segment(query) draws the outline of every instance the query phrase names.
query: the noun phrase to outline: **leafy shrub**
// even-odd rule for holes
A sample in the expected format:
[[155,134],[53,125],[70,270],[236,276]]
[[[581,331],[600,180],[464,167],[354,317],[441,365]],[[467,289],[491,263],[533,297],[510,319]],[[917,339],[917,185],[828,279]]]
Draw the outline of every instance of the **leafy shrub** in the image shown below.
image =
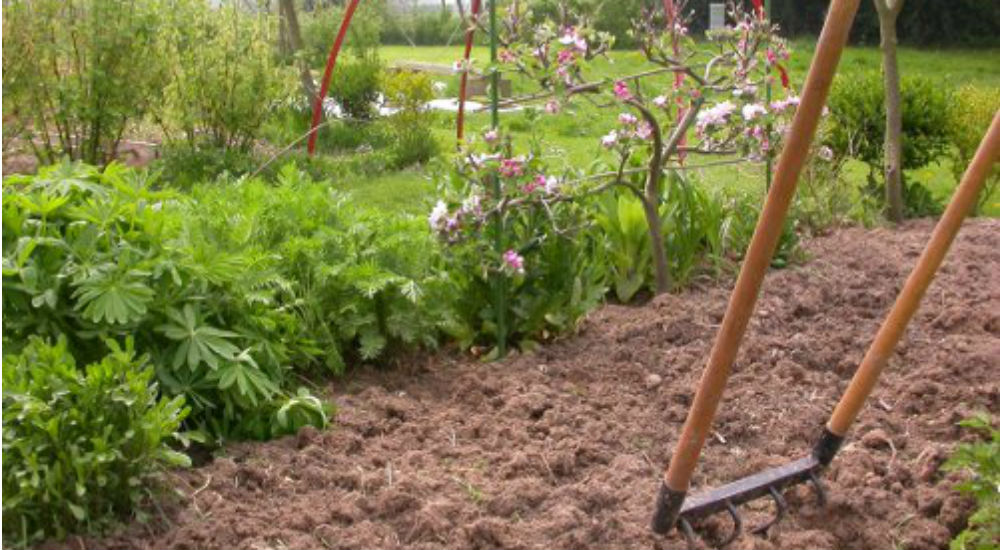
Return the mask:
[[[869,165],[869,187],[874,197],[881,197],[881,174],[884,155],[885,123],[884,86],[881,77],[877,72],[837,79],[828,102],[831,114],[828,142],[838,156],[856,158]],[[922,77],[904,77],[901,82],[901,99],[903,144],[902,167],[904,171],[922,167],[943,155],[947,146],[948,110],[949,96],[936,82]],[[936,210],[926,202],[931,199],[928,191],[917,183],[906,182],[904,177],[904,202],[911,215]]]
[[959,422],[960,425],[982,433],[987,436],[983,441],[960,444],[944,467],[948,471],[966,471],[971,474],[971,478],[957,486],[958,490],[973,496],[977,502],[977,509],[969,519],[967,528],[952,541],[950,546],[951,550],[986,550],[996,548],[996,543],[1000,538],[1000,493],[997,489],[1000,484],[1000,431],[993,427],[989,417],[984,414]]
[[403,167],[418,163],[425,163],[438,153],[438,144],[431,129],[434,121],[434,113],[425,108],[425,103],[434,98],[431,79],[426,74],[408,71],[399,71],[387,76],[385,89],[387,98],[390,104],[398,108],[398,112],[389,118],[394,134],[393,152],[396,166]]
[[[383,43],[388,44],[413,45],[437,45],[454,44],[463,39],[463,27],[458,16],[447,11],[434,10],[430,11],[383,11],[382,18],[385,23],[382,30]],[[477,33],[481,40],[484,33]],[[470,9],[470,5],[466,4],[466,10]]]
[[[282,290],[267,262],[281,261],[260,250],[223,250],[197,232],[195,213],[214,217],[218,211],[205,212],[181,195],[154,190],[155,180],[148,173],[131,171],[113,163],[102,173],[85,166],[65,164],[40,170],[39,176],[10,178],[4,181],[3,208],[3,338],[8,350],[17,350],[30,335],[66,339],[69,351],[79,363],[96,361],[111,351],[105,342],[133,335],[138,348],[150,356],[163,392],[184,396],[192,411],[188,425],[225,437],[267,437],[290,429],[275,416],[289,401],[291,353],[283,342],[284,330],[298,335],[295,313],[274,307],[271,301]],[[315,425],[326,423],[325,410],[298,399],[295,406],[307,407]],[[227,227],[236,226],[234,219],[222,220]]]
[[799,184],[788,216],[797,223],[800,230],[809,235],[824,235],[829,229],[855,222],[871,227],[877,220],[877,206],[870,195],[862,193],[848,180],[843,171],[847,159],[835,155],[826,145],[811,149],[805,166],[799,178]]
[[330,97],[334,98],[348,117],[360,120],[366,120],[372,118],[374,114],[374,104],[380,94],[382,65],[377,57],[367,57],[354,60],[346,60],[337,63],[330,85]]
[[182,397],[160,399],[147,356],[137,356],[131,337],[121,346],[112,339],[105,343],[109,353],[100,360],[80,369],[63,336],[53,345],[33,336],[18,355],[7,355],[3,362],[3,533],[5,542],[24,544],[77,531],[102,529],[115,519],[135,513],[156,487],[154,478],[164,467],[189,464],[188,459],[168,446],[187,411]]
[[262,325],[254,330],[292,364],[305,371],[343,373],[350,363],[390,359],[395,352],[418,345],[433,346],[450,303],[445,276],[439,272],[438,248],[421,221],[410,217],[382,215],[367,209],[353,207],[346,196],[334,192],[327,183],[315,183],[290,163],[279,172],[275,187],[255,180],[197,188],[185,213],[191,238],[206,248],[205,254],[246,257],[257,274],[246,298],[282,315],[273,328]]
[[[1000,109],[1000,88],[992,87],[976,87],[971,85],[960,88],[953,96],[949,103],[947,131],[952,145],[951,153],[952,167],[957,182],[960,180],[971,161],[996,112]],[[981,193],[976,208],[976,213],[981,212],[983,208],[1000,187],[1000,167],[994,166]]]
[[219,177],[238,176],[250,173],[263,161],[257,158],[252,152],[235,149],[225,149],[209,147],[193,148],[183,144],[168,144],[161,149],[161,156],[154,161],[152,169],[159,172],[161,181],[177,189],[186,190],[196,185],[214,180]]
[[158,103],[167,67],[156,45],[161,38],[159,2],[146,0],[14,0],[3,4],[3,108],[5,131],[9,120],[16,120],[26,131],[24,136],[42,163],[51,163],[63,156],[102,165],[112,159],[123,132],[129,125],[138,122]]
[[[335,6],[318,8],[302,14],[302,31],[305,54],[310,65],[314,67],[324,67],[344,15],[343,7]],[[377,56],[377,50],[382,41],[383,30],[382,17],[377,2],[362,2],[356,10],[343,45],[347,53],[356,58],[366,58]]]
[[257,14],[247,11],[237,2],[227,2],[215,9],[200,0],[179,0],[172,3],[166,15],[168,31],[161,42],[159,55],[166,56],[171,67],[171,76],[165,90],[165,104],[158,118],[170,141],[177,141],[177,133],[181,134],[189,147],[200,147],[206,143],[218,148],[247,150],[252,144],[265,120],[281,98],[287,95],[296,81],[292,70],[281,66],[273,51],[276,34],[276,21],[264,12]]

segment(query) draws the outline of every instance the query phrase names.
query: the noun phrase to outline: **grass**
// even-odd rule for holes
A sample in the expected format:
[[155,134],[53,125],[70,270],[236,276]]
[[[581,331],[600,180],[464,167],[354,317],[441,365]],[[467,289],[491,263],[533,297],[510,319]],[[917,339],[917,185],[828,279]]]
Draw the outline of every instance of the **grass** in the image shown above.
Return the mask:
[[[556,170],[586,168],[596,162],[613,160],[598,145],[599,137],[615,126],[616,110],[599,110],[583,102],[578,102],[559,115],[543,117],[533,124],[523,113],[503,113],[500,123],[513,138],[516,146],[532,133],[542,134],[550,147],[548,163]],[[991,87],[1000,86],[1000,66],[996,63],[1000,50],[927,50],[902,47],[898,54],[903,74],[926,76],[950,87],[968,84]],[[353,192],[356,199],[382,208],[417,213],[425,212],[433,200],[435,187],[426,170],[414,168],[373,178],[360,177],[334,178],[339,187]],[[696,171],[699,180],[712,187],[730,192],[761,192],[764,187],[763,166],[747,164]],[[461,54],[461,45],[412,47],[404,46],[383,46],[379,54],[390,65],[404,60],[450,66]],[[638,51],[614,51],[608,60],[599,60],[593,64],[587,79],[611,78],[640,71],[648,67]],[[838,78],[850,78],[852,74],[880,70],[880,51],[874,47],[850,47],[843,53]],[[956,182],[945,162],[917,170],[911,175],[927,185],[938,198],[947,199]],[[801,39],[793,42],[788,68],[793,82],[800,83],[806,75],[814,46],[814,40]],[[455,115],[442,113],[435,124],[434,133],[443,151],[452,151],[455,145]],[[467,135],[476,134],[489,126],[487,113],[473,113],[466,118]],[[515,95],[536,91],[534,84],[514,75],[512,80]],[[867,169],[859,163],[852,163],[847,170],[852,180],[862,181]],[[1000,217],[1000,193],[988,202],[986,214]],[[439,76],[434,79],[444,83],[453,96],[457,88],[457,76]],[[488,49],[476,46],[472,56],[482,65],[488,57]],[[659,82],[650,81],[648,86],[669,85],[666,77]]]

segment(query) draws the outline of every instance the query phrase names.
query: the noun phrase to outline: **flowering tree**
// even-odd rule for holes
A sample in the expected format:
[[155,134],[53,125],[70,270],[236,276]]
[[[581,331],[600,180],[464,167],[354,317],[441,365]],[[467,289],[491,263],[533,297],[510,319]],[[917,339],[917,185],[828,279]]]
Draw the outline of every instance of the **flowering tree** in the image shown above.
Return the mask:
[[[508,8],[497,37],[502,47],[494,70],[516,71],[533,79],[541,87],[537,93],[513,99],[511,103],[541,102],[546,113],[559,113],[569,101],[584,100],[603,108],[620,110],[616,124],[599,140],[618,169],[596,174],[564,174],[558,177],[542,170],[534,158],[511,156],[509,145],[501,146],[495,131],[483,136],[490,149],[484,156],[465,150],[458,157],[458,171],[474,183],[484,171],[497,174],[503,184],[496,193],[484,185],[469,184],[467,198],[440,202],[431,217],[431,225],[447,239],[481,226],[487,214],[502,219],[524,208],[551,212],[554,206],[617,187],[632,193],[643,205],[653,255],[657,293],[666,292],[671,286],[659,210],[665,173],[704,166],[771,158],[779,146],[782,132],[799,99],[791,93],[781,62],[789,57],[787,47],[760,9],[745,11],[739,3],[729,4],[729,18],[735,24],[708,34],[706,41],[695,42],[687,31],[691,16],[683,0],[664,0],[664,5],[649,9],[637,19],[635,33],[649,67],[644,71],[611,79],[587,81],[587,63],[608,53],[614,38],[596,30],[582,17],[563,6],[554,19],[538,19],[525,2],[513,2]],[[512,276],[523,271],[526,260],[516,247],[493,251],[498,269]],[[767,104],[762,98],[764,87],[779,77],[785,90],[784,98]]]

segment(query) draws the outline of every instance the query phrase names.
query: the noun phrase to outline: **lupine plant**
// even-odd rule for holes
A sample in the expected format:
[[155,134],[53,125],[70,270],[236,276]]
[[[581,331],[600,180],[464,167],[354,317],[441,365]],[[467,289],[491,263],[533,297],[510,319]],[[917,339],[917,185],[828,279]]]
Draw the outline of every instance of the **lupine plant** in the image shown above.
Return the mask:
[[[619,110],[616,123],[600,140],[613,169],[597,173],[549,174],[534,156],[515,156],[494,129],[483,136],[487,152],[459,151],[455,174],[467,180],[465,197],[451,196],[438,203],[430,218],[431,226],[446,240],[454,240],[456,234],[480,227],[493,215],[501,227],[521,210],[541,211],[556,221],[558,206],[618,187],[635,196],[642,205],[652,250],[657,294],[671,289],[669,264],[659,208],[664,198],[664,175],[689,169],[737,162],[769,160],[776,152],[788,120],[798,103],[781,63],[789,56],[787,46],[759,7],[748,13],[737,2],[729,5],[729,19],[736,24],[708,33],[706,41],[694,41],[687,30],[692,16],[683,0],[648,9],[635,23],[635,34],[649,67],[646,71],[593,82],[586,79],[588,63],[608,53],[614,38],[593,28],[587,19],[563,4],[553,18],[539,18],[526,3],[511,3],[496,34],[501,47],[491,71],[514,71],[538,83],[540,91],[509,101],[543,103],[545,113],[557,114],[570,102],[583,99],[599,107]],[[525,272],[531,260],[516,250],[483,250],[483,270],[516,278]],[[785,93],[782,98],[769,103],[763,100],[764,88],[779,77]],[[540,241],[560,228],[541,223],[535,235],[521,237],[525,242]],[[496,174],[501,182],[498,192],[479,182],[482,173]],[[482,21],[472,20],[471,25],[482,26]]]

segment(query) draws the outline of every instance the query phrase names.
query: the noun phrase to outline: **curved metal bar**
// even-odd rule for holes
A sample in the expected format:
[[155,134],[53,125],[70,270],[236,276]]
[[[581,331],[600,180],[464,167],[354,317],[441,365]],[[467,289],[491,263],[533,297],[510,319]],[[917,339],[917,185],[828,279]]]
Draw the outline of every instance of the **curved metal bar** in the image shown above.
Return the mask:
[[683,517],[678,521],[687,543],[688,550],[696,550],[697,546],[696,535],[690,523]]
[[729,537],[719,544],[720,549],[727,546],[737,539],[742,531],[743,525],[742,520],[736,507],[728,500],[725,503],[726,508],[733,520],[734,524],[733,529]]
[[769,493],[776,505],[776,513],[775,517],[765,524],[755,528],[751,532],[755,534],[765,534],[771,527],[779,522],[785,515],[787,508],[787,503],[779,490],[769,486]]
[[826,506],[827,500],[825,489],[817,475],[812,470],[809,474],[808,478],[811,483],[815,489],[820,506]]
[[323,102],[327,94],[334,67],[349,26],[360,0],[350,0],[336,38],[328,57],[320,89],[314,101],[308,146],[308,153],[311,157],[314,153],[318,134],[317,129],[322,118],[323,110]]
[[[459,96],[458,101],[458,110],[456,119],[457,129],[457,141],[460,146],[464,137],[464,118],[468,76],[468,62],[470,57],[475,29],[475,25],[473,22],[466,31],[465,43],[463,57],[463,70],[461,75]],[[473,0],[471,7],[471,17],[474,21],[479,14],[481,5],[481,0]]]

